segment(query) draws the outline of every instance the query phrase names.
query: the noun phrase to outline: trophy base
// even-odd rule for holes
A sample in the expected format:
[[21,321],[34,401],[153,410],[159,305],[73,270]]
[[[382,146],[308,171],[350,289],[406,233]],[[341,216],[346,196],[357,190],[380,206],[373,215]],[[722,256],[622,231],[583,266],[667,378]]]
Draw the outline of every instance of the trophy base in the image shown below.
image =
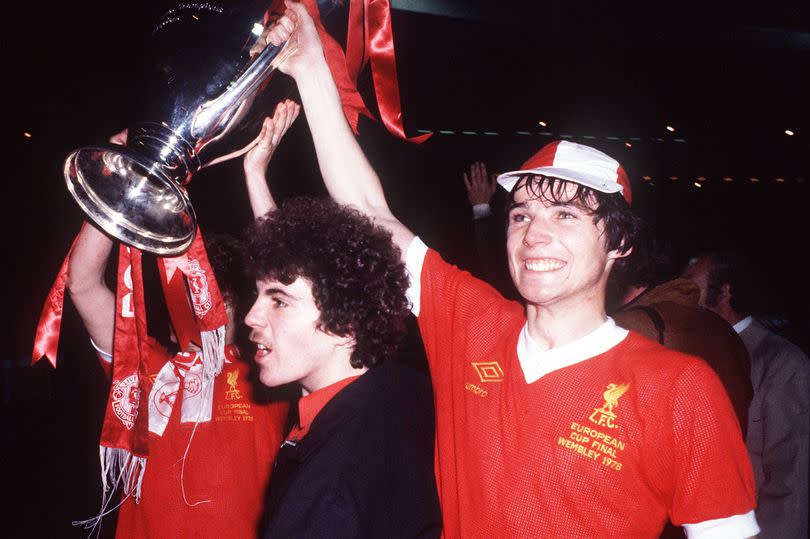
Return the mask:
[[197,220],[184,188],[168,177],[161,169],[162,163],[152,161],[126,147],[108,145],[81,148],[72,152],[67,158],[64,165],[64,173],[68,189],[73,197],[88,217],[104,230],[121,241],[142,250],[161,256],[176,256],[188,249],[196,234]]

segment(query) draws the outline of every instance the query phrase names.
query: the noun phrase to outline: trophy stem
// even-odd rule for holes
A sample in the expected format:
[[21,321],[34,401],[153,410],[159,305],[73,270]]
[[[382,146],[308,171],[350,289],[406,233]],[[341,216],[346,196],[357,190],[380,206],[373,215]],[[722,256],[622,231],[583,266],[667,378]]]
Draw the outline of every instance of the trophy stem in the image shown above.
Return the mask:
[[157,167],[164,177],[180,185],[186,185],[190,180],[191,176],[201,168],[201,163],[193,146],[179,134],[164,125],[150,122],[142,122],[134,126],[129,130],[127,146],[137,151],[152,160],[153,166],[152,172],[157,172]]

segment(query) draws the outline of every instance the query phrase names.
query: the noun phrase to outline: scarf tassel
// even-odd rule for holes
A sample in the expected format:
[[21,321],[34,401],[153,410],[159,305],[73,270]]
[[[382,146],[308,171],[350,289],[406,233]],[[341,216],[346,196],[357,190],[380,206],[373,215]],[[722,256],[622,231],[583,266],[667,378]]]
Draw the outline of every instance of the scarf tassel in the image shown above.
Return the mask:
[[[103,518],[117,509],[128,497],[134,497],[137,504],[140,500],[142,484],[146,466],[146,458],[136,456],[124,449],[99,446],[99,453],[101,468],[101,476],[103,489],[101,507],[97,515],[89,519],[78,521],[73,521],[71,525],[80,526],[90,530],[89,537],[100,534],[100,526]],[[114,507],[107,509],[119,487],[122,493],[121,501]]]
[[221,326],[214,330],[200,332],[201,343],[202,347],[203,374],[206,380],[211,380],[221,373],[225,360],[225,336],[226,330],[225,326]]

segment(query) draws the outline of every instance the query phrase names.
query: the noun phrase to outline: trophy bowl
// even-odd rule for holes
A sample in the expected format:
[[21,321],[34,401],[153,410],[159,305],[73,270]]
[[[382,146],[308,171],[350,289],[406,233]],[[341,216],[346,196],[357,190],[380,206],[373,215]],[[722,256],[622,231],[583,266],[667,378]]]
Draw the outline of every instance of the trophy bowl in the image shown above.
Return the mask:
[[[285,45],[263,44],[264,16],[269,2],[243,0],[234,2],[179,3],[163,15],[153,29],[146,54],[150,54],[152,71],[145,76],[146,85],[139,114],[144,120],[129,126],[126,146],[103,144],[76,149],[66,157],[64,174],[69,192],[88,217],[109,234],[136,248],[162,256],[176,256],[190,247],[197,231],[197,219],[185,188],[194,173],[234,152],[232,144],[261,111],[254,113],[252,105],[275,69],[274,61]],[[316,0],[322,18],[340,4],[343,0]]]

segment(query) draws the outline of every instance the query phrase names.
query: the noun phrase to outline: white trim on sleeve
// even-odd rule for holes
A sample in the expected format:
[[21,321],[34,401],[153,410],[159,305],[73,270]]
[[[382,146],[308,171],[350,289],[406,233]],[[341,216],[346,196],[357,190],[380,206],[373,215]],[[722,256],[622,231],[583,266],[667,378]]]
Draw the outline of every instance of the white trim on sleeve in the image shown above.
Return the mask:
[[91,344],[98,354],[100,358],[104,361],[108,363],[112,363],[112,354],[104,351],[91,339],[90,340]]
[[407,249],[405,260],[406,268],[409,274],[410,284],[406,294],[407,298],[411,304],[411,311],[415,316],[419,316],[420,307],[421,285],[421,273],[423,264],[428,248],[424,242],[416,235]]
[[747,513],[738,515],[734,515],[724,518],[714,519],[692,524],[684,524],[683,527],[688,539],[742,539],[756,536],[761,531],[756,520],[754,510],[752,510]]

